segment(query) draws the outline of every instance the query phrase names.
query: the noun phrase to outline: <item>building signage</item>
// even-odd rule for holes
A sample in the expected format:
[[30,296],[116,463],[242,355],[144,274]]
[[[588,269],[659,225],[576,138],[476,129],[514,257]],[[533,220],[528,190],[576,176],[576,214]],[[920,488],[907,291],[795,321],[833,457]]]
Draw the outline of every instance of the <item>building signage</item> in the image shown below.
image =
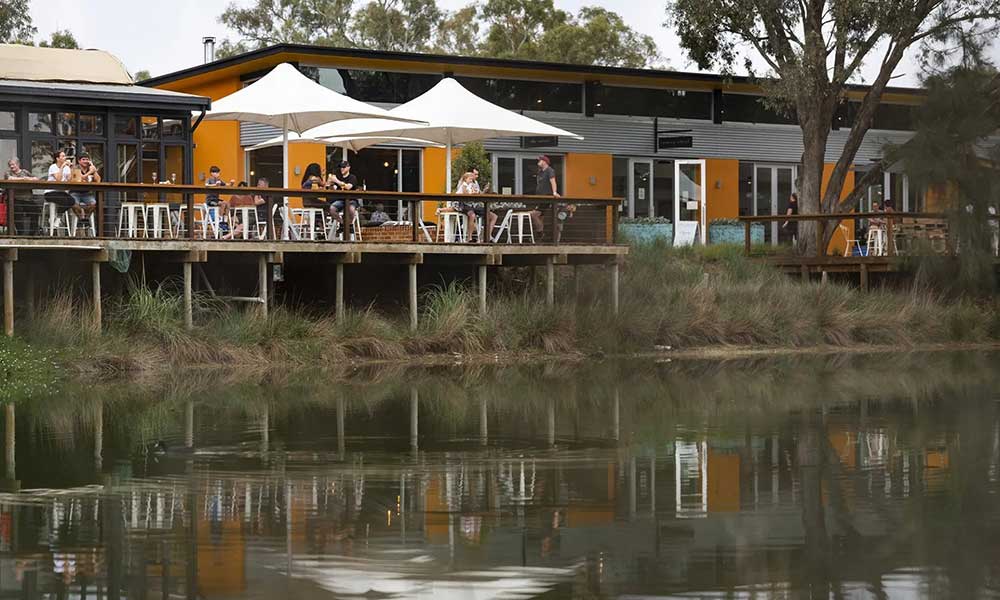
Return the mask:
[[691,246],[695,244],[700,224],[696,221],[678,221],[675,226],[673,247]]
[[657,138],[657,149],[662,150],[676,148],[693,148],[693,136],[687,136],[665,135],[660,134]]
[[559,136],[521,136],[521,148],[525,149],[536,148],[541,148],[558,147],[559,143]]

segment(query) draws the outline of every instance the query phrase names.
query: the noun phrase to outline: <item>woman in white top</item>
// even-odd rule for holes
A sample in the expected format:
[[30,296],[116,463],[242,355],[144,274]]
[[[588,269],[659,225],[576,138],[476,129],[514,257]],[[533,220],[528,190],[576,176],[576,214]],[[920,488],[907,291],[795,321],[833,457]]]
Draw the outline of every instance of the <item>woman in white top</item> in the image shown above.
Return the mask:
[[[463,174],[456,190],[456,194],[467,195],[477,195],[482,193],[481,189],[478,182],[478,170],[474,170]],[[485,211],[484,205],[480,203],[468,203],[460,201],[453,203],[453,208],[467,215],[470,223],[477,223],[477,217],[482,217]],[[480,237],[479,241],[483,243],[484,239],[491,237],[493,229],[497,220],[497,214],[491,211],[486,217],[486,223],[484,231]]]
[[[56,182],[72,182],[72,161],[68,159],[64,151],[60,151],[53,154],[53,163],[48,170],[47,181]],[[63,190],[50,190],[45,193],[45,201],[52,203],[63,210],[73,210],[78,216],[83,217],[83,212],[73,197],[67,192]]]

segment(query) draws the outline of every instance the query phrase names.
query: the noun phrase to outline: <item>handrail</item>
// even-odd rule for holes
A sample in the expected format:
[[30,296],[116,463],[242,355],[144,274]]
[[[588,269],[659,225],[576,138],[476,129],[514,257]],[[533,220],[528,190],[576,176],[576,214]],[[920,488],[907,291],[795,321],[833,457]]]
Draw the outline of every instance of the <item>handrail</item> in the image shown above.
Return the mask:
[[[894,235],[894,227],[902,225],[901,221],[905,219],[949,219],[949,214],[940,212],[884,212],[821,213],[817,214],[787,214],[752,216],[740,216],[738,220],[744,224],[744,253],[749,256],[751,252],[751,224],[756,223],[798,221],[812,222],[853,220],[861,218],[874,219],[880,219],[885,221],[887,239],[892,240]],[[822,227],[815,227],[817,256],[826,256],[826,248],[824,244]],[[892,256],[896,253],[892,243],[887,243],[886,256]],[[984,216],[987,221],[1000,221],[1000,215],[988,214]]]
[[[421,202],[452,202],[460,200],[471,203],[481,203],[488,212],[491,205],[504,204],[532,205],[537,210],[551,211],[554,224],[561,205],[586,205],[606,207],[609,213],[607,218],[611,225],[611,243],[615,242],[617,234],[618,208],[623,203],[623,198],[597,198],[591,197],[487,194],[465,195],[442,193],[314,189],[213,186],[165,183],[159,184],[103,182],[58,182],[42,180],[0,179],[0,190],[6,190],[8,205],[11,210],[26,190],[34,196],[38,192],[64,191],[94,194],[97,199],[98,237],[104,237],[104,201],[106,193],[137,194],[156,194],[163,203],[167,195],[181,195],[185,201],[177,203],[186,205],[185,228],[191,235],[194,227],[194,195],[210,195],[222,198],[236,196],[261,196],[265,199],[268,218],[267,236],[271,239],[276,239],[272,207],[283,198],[310,198],[356,200],[367,202],[404,202],[410,209],[413,241],[418,241],[421,217],[418,208]],[[352,234],[353,223],[345,223],[346,235]],[[13,233],[18,234],[14,226]]]

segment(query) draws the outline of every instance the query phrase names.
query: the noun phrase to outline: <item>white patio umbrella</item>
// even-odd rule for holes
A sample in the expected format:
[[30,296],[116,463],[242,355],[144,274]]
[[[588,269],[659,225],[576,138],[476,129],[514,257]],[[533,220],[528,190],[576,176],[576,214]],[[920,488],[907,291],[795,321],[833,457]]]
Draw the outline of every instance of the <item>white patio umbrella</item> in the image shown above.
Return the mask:
[[[415,138],[397,137],[381,135],[354,137],[313,138],[303,134],[289,133],[288,144],[307,143],[319,143],[357,152],[374,145],[392,143],[400,143],[438,147],[444,147],[443,144]],[[276,137],[247,148],[249,150],[256,150],[283,145],[283,136]]]
[[[253,84],[212,103],[212,110],[206,113],[205,120],[244,121],[266,124],[282,129],[283,149],[284,188],[289,186],[288,149],[288,131],[300,133],[322,124],[340,120],[371,117],[378,118],[391,118],[388,111],[351,98],[323,86],[302,74],[289,63],[281,63]],[[418,123],[423,120],[402,119]]]
[[[536,136],[564,136],[583,140],[582,136],[560,129],[495,105],[473,94],[452,78],[446,78],[420,96],[389,111],[389,116],[398,122],[392,124],[380,119],[355,119],[329,123],[308,131],[304,135],[311,138],[338,138],[384,136],[414,138],[444,144],[447,149],[447,166],[446,191],[451,193],[451,150],[453,145],[497,137]],[[427,124],[414,124],[413,121],[425,121]]]

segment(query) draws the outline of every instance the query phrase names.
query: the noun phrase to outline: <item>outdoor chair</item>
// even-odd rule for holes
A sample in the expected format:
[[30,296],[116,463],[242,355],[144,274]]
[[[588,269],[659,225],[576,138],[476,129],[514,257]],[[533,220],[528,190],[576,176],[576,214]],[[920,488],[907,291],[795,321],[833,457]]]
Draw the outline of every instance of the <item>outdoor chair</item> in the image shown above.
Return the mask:
[[146,227],[146,237],[150,237],[158,239],[168,236],[174,238],[174,232],[171,225],[169,204],[163,203],[151,203],[145,205],[146,215],[145,221]]
[[492,241],[496,244],[506,233],[506,243],[513,243],[513,230],[514,224],[516,221],[517,228],[516,237],[519,244],[523,244],[526,236],[530,243],[535,243],[532,220],[531,219],[531,211],[524,211],[512,210],[506,214],[503,220],[498,227]]
[[841,224],[838,227],[845,239],[845,244],[844,257],[852,256],[855,250],[857,250],[857,256],[865,256],[863,251],[859,239],[851,239],[848,226]]
[[447,209],[438,211],[438,220],[436,236],[436,242],[444,241],[445,243],[454,242],[462,242],[466,241],[466,233],[468,225],[468,216],[453,209]]

